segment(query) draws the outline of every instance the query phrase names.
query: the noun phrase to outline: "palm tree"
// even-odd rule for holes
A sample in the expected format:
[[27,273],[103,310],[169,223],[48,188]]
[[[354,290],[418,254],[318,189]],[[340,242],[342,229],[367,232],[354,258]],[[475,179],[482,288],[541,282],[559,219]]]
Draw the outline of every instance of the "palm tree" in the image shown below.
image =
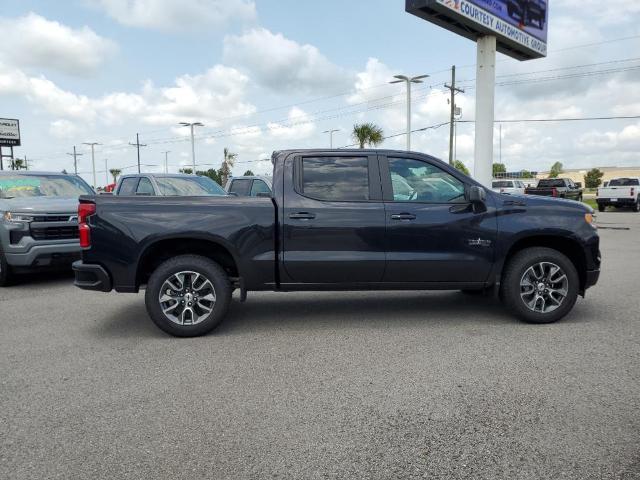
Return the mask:
[[119,169],[113,168],[115,169],[110,169],[109,171],[113,177],[114,181],[114,183],[117,183],[117,177],[121,174],[121,170]]
[[223,152],[224,154],[224,159],[220,171],[220,175],[222,183],[222,186],[226,185],[229,176],[231,175],[233,166],[238,155],[237,153],[232,153],[229,149],[225,147]]
[[352,137],[359,145],[361,149],[365,149],[365,145],[372,146],[376,146],[382,143],[384,139],[383,130],[378,126],[372,123],[364,123],[362,124],[355,124],[353,130]]
[[12,168],[13,170],[17,170],[26,169],[25,165],[24,164],[24,160],[18,158],[13,160],[12,161]]

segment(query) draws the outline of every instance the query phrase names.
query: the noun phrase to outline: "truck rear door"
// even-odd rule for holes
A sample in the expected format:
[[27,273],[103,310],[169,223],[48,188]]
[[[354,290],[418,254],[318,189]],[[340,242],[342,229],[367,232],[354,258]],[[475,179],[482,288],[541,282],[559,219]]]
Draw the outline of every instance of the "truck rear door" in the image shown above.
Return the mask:
[[285,161],[284,176],[284,193],[282,249],[284,272],[283,284],[290,283],[319,284],[326,283],[364,283],[381,281],[385,266],[385,215],[381,189],[377,155],[365,152],[361,153],[346,152],[338,155],[334,153],[290,156]]

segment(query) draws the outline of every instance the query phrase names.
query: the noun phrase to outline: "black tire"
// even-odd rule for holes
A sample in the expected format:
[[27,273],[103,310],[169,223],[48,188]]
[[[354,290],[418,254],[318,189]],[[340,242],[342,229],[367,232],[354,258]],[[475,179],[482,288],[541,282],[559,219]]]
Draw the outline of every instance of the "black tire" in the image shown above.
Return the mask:
[[[502,275],[501,290],[501,297],[507,308],[519,318],[529,323],[542,324],[556,322],[569,313],[575,304],[579,289],[579,277],[575,267],[568,257],[556,250],[542,247],[531,247],[523,250],[515,254],[508,262]],[[521,280],[529,268],[541,262],[548,262],[554,264],[562,269],[567,278],[566,296],[554,310],[547,312],[534,311],[527,306],[521,296]]]
[[638,199],[637,199],[636,203],[632,206],[632,210],[635,212],[640,212],[640,198]]
[[583,202],[583,196],[581,195],[579,195],[577,199],[578,202]]
[[[148,282],[145,297],[147,311],[153,322],[161,329],[171,335],[181,337],[193,337],[203,335],[211,331],[220,324],[225,317],[231,300],[232,290],[228,276],[220,266],[209,258],[195,255],[181,255],[168,260],[161,264],[152,274]],[[215,299],[212,303],[211,311],[205,319],[196,324],[178,324],[168,318],[163,311],[160,300],[160,293],[163,286],[174,274],[186,271],[197,273],[209,281],[213,288]],[[188,285],[183,288],[182,293],[190,291]],[[179,296],[181,292],[175,290],[174,295]],[[197,290],[192,286],[194,295]],[[200,303],[196,301],[193,308]],[[184,308],[179,306],[175,309]]]
[[6,260],[4,253],[0,250],[0,287],[4,287],[9,286],[12,284],[13,277],[11,269]]
[[602,204],[598,204],[598,211],[600,212],[604,212],[606,210],[606,206]]

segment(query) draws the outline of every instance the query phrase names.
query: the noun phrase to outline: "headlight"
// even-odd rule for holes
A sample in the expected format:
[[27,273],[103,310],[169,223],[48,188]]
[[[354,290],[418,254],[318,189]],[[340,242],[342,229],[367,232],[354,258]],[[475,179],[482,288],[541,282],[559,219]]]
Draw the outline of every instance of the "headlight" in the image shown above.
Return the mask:
[[3,220],[7,222],[16,223],[27,223],[31,222],[35,219],[32,215],[24,214],[18,214],[10,212],[5,212],[3,216]]

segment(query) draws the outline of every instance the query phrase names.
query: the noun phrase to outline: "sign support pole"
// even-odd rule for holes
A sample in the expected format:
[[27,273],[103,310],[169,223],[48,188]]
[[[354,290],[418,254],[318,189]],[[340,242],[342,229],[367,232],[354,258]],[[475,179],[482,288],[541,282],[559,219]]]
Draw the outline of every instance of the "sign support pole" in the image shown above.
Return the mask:
[[496,36],[483,36],[478,38],[477,43],[476,101],[475,128],[475,146],[474,179],[485,186],[490,187],[492,178],[494,114],[495,80],[496,42]]

